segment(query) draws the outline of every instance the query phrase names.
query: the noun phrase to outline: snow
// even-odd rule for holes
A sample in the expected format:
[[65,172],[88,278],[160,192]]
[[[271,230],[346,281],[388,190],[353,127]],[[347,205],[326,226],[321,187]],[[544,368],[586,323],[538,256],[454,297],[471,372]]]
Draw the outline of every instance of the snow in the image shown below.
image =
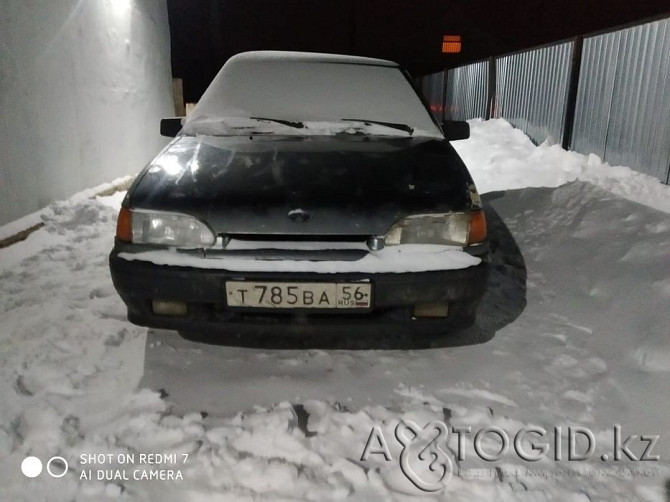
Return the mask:
[[[0,472],[3,501],[140,501],[339,500],[644,501],[663,502],[670,473],[668,431],[670,376],[670,311],[670,222],[666,207],[670,188],[626,168],[601,164],[597,159],[530,142],[503,121],[471,121],[472,139],[456,143],[487,203],[493,248],[491,285],[481,305],[477,326],[464,333],[487,343],[455,347],[452,333],[430,340],[384,335],[324,339],[318,336],[297,339],[225,338],[222,346],[203,345],[183,340],[176,332],[135,327],[127,322],[124,307],[111,285],[107,264],[121,195],[55,202],[40,216],[46,225],[25,241],[0,250]],[[477,460],[471,434],[464,436],[465,461],[455,459],[458,436],[449,434],[445,447],[456,472],[440,493],[421,493],[400,470],[401,447],[393,431],[400,420],[411,420],[420,426],[439,419],[454,427],[500,427],[512,436],[526,426],[589,428],[598,442],[592,459],[580,461],[545,459],[529,463],[510,453],[497,462]],[[653,452],[660,461],[612,461],[613,426],[621,424],[623,435],[661,435]],[[44,473],[30,480],[21,474],[20,463],[30,455],[45,461],[56,455],[66,458],[71,470],[60,479]],[[384,434],[392,461],[379,454],[361,459],[373,426]],[[134,480],[135,470],[148,476],[157,470],[179,470],[183,480]],[[155,465],[140,463],[139,453],[177,454],[177,460]],[[81,454],[113,454],[113,462],[83,464]],[[495,439],[486,438],[484,449],[495,451]],[[112,474],[109,480],[94,478],[98,470]],[[130,479],[113,478],[115,468]],[[79,479],[90,468],[93,480]]]
[[[28,256],[58,243],[67,244],[68,236],[61,229],[48,225],[52,220],[64,211],[70,211],[73,204],[95,197],[95,195],[125,184],[129,182],[131,177],[125,176],[76,193],[67,201],[56,202],[43,209],[0,227],[0,240],[7,238],[41,223],[46,225],[46,231],[39,231],[31,233],[26,239],[1,250],[0,267],[9,267],[17,264]],[[115,209],[119,207],[125,193],[118,192],[111,196],[100,199],[100,203],[107,205]],[[74,224],[85,224],[85,221],[76,220]]]
[[0,241],[6,239],[35,226],[41,224],[41,211],[37,211],[1,226],[0,227]]
[[657,179],[623,166],[610,166],[594,154],[586,155],[571,151],[567,152],[558,145],[552,145],[547,142],[537,146],[520,130],[516,129],[503,119],[494,119],[485,122],[480,119],[470,120],[471,136],[468,140],[451,142],[461,157],[465,159],[480,193],[530,187],[556,187],[574,180],[589,182],[623,198],[663,211],[670,213],[670,187],[661,183]]
[[310,52],[278,51],[260,50],[262,51],[250,51],[237,54],[229,60],[235,63],[240,62],[252,62],[263,63],[269,61],[294,62],[328,63],[341,64],[354,64],[373,65],[393,67],[398,67],[397,63],[388,60],[366,57],[337,54]]
[[[43,216],[53,211],[53,207],[47,207],[1,226],[0,227],[0,241],[30,228],[43,222]],[[88,198],[93,198],[98,194],[110,191],[114,191],[119,187],[129,184],[133,180],[133,176],[124,176],[114,179],[113,181],[102,183],[94,187],[85,189],[76,193],[69,198],[68,203],[78,202]],[[115,199],[104,199],[110,202],[112,206],[116,206]]]
[[183,134],[209,134],[212,121],[236,118],[255,118],[278,119],[287,121],[334,122],[345,119],[368,120],[409,125],[415,129],[438,135],[440,132],[401,70],[384,62],[361,62],[347,58],[331,60],[326,55],[316,58],[312,56],[291,58],[285,53],[260,52],[246,53],[229,59],[214,79],[190,114],[186,118]]
[[350,261],[263,260],[234,257],[203,258],[170,250],[147,251],[140,253],[120,253],[119,257],[128,261],[138,260],[161,265],[177,266],[210,269],[223,269],[231,271],[260,272],[285,272],[342,273],[398,273],[461,269],[480,264],[481,259],[470,255],[453,246],[433,245],[406,245],[388,246],[378,251],[370,251],[361,259]]

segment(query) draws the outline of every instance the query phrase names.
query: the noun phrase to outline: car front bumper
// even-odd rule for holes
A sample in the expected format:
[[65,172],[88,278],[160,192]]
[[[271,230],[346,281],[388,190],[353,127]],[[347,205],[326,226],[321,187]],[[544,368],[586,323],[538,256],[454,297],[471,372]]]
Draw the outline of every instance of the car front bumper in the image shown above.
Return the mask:
[[[441,332],[446,327],[474,317],[474,310],[485,292],[489,272],[486,258],[478,265],[462,269],[413,273],[381,273],[377,274],[343,273],[338,274],[241,272],[160,265],[138,260],[129,261],[118,256],[118,251],[113,250],[109,258],[112,279],[115,287],[127,307],[129,320],[137,325],[183,331],[210,330],[241,334],[248,332],[259,334],[281,331],[302,332],[316,328],[329,331],[356,330],[360,328],[403,330],[413,332]],[[370,282],[373,289],[373,301],[370,310],[344,310],[321,312],[285,309],[262,310],[227,307],[225,285],[226,280],[241,280],[275,282]],[[416,304],[449,303],[448,318],[414,318],[413,311]],[[159,315],[153,312],[152,300],[185,302],[188,308],[185,316]]]

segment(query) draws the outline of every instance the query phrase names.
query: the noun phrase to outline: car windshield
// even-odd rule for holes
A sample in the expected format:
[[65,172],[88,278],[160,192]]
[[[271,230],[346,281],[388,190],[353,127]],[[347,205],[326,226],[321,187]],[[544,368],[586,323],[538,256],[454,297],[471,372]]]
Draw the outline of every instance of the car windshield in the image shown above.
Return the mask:
[[324,55],[316,55],[312,58],[301,58],[269,52],[252,55],[243,54],[230,59],[215,78],[195,108],[185,120],[184,134],[233,134],[236,128],[256,128],[265,133],[278,133],[305,134],[334,134],[346,132],[391,135],[442,136],[438,128],[402,71],[394,64],[380,60],[349,58],[334,59]]

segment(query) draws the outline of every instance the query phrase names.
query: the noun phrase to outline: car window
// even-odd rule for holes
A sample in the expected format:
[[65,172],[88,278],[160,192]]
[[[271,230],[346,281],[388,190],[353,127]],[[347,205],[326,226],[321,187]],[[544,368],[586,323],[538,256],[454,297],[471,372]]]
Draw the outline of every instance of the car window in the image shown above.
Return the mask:
[[231,59],[218,74],[186,121],[187,130],[198,129],[195,125],[204,120],[259,117],[283,121],[332,123],[344,120],[368,120],[380,123],[408,125],[419,136],[422,132],[432,135],[441,134],[411,85],[398,67],[387,64],[354,64],[337,61],[324,61],[254,58],[244,57]]

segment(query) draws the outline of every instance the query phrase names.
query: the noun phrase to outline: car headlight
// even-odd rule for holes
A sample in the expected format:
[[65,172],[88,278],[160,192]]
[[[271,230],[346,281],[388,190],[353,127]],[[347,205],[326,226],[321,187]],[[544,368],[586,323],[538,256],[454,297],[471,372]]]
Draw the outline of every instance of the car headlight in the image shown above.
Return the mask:
[[482,210],[477,211],[416,215],[409,216],[396,222],[385,236],[384,241],[385,245],[414,244],[430,244],[462,246],[479,244],[485,241],[487,233],[485,216]]
[[209,247],[215,243],[216,237],[206,224],[191,216],[178,213],[122,208],[117,223],[117,237],[121,241],[144,244],[152,244],[186,248]]

